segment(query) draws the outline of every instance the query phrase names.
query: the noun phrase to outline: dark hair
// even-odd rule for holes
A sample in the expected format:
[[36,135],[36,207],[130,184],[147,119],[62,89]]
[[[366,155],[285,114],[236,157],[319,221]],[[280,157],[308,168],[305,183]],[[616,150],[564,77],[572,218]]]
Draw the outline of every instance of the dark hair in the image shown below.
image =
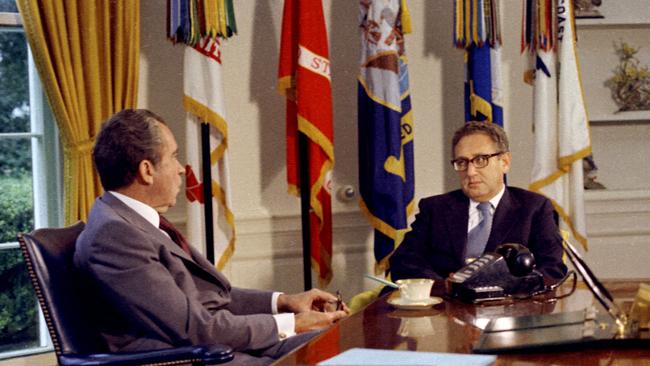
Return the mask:
[[160,153],[162,142],[161,134],[158,123],[166,124],[162,118],[150,111],[143,109],[125,109],[115,114],[102,124],[93,149],[93,159],[104,190],[113,190],[127,186],[133,182],[136,176],[140,162],[144,160],[150,160],[155,166],[161,159]]
[[490,137],[496,144],[500,152],[509,152],[509,144],[507,136],[504,130],[497,124],[489,122],[484,122],[472,121],[466,123],[454,133],[452,141],[452,156],[454,155],[454,151],[456,146],[461,139],[466,136],[476,134],[484,134]]

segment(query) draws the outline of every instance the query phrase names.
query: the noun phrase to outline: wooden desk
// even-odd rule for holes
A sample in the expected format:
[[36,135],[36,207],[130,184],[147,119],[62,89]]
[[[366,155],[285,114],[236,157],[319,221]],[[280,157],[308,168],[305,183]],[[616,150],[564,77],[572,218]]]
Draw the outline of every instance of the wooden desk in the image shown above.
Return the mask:
[[[590,292],[583,288],[578,288],[571,296],[555,301],[544,301],[544,299],[524,300],[513,302],[504,302],[494,305],[472,305],[446,298],[443,303],[426,310],[397,310],[387,303],[388,296],[381,297],[361,311],[345,319],[308,343],[279,360],[273,365],[313,365],[353,347],[384,349],[461,353],[471,353],[472,345],[479,337],[481,333],[479,326],[484,326],[491,317],[514,316],[534,314],[545,314],[581,310],[595,302]],[[495,365],[515,365],[519,366],[546,365],[650,365],[650,349],[618,349],[592,349],[570,352],[536,353],[499,355]],[[606,281],[605,285],[617,300],[631,300],[636,292],[639,281]],[[444,291],[437,286],[433,292],[439,295]]]

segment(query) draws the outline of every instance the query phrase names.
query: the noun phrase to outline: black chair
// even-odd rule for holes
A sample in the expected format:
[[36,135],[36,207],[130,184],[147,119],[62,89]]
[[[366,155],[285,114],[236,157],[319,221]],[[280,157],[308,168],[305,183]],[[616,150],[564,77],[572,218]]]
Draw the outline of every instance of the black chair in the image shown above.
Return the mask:
[[73,256],[76,240],[85,225],[82,221],[68,227],[40,229],[27,234],[19,234],[18,238],[28,271],[39,302],[43,311],[48,330],[51,337],[59,365],[65,366],[90,365],[176,365],[180,364],[209,365],[224,363],[233,359],[232,348],[223,345],[203,346],[192,346],[140,352],[116,353],[108,352],[107,345],[92,325],[92,309],[84,303],[84,286],[73,266]]

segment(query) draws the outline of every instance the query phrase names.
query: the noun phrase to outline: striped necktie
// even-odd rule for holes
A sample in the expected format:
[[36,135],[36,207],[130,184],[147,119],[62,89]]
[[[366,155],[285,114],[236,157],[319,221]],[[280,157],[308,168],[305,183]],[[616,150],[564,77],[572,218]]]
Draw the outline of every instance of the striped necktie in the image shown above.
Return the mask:
[[492,223],[492,215],[490,202],[482,202],[477,207],[480,213],[481,219],[478,225],[471,230],[468,234],[467,248],[465,258],[477,258],[483,254],[490,235]]

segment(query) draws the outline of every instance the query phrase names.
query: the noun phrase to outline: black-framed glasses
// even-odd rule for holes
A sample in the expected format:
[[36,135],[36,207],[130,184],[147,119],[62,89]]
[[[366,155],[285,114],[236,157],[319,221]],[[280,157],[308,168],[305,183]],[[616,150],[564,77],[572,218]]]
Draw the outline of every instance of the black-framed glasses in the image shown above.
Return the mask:
[[478,155],[472,158],[473,159],[461,158],[455,159],[451,161],[455,171],[465,171],[468,169],[470,162],[476,168],[482,168],[486,167],[489,163],[490,158],[503,154],[503,150],[502,152],[498,152],[491,154],[486,154]]

